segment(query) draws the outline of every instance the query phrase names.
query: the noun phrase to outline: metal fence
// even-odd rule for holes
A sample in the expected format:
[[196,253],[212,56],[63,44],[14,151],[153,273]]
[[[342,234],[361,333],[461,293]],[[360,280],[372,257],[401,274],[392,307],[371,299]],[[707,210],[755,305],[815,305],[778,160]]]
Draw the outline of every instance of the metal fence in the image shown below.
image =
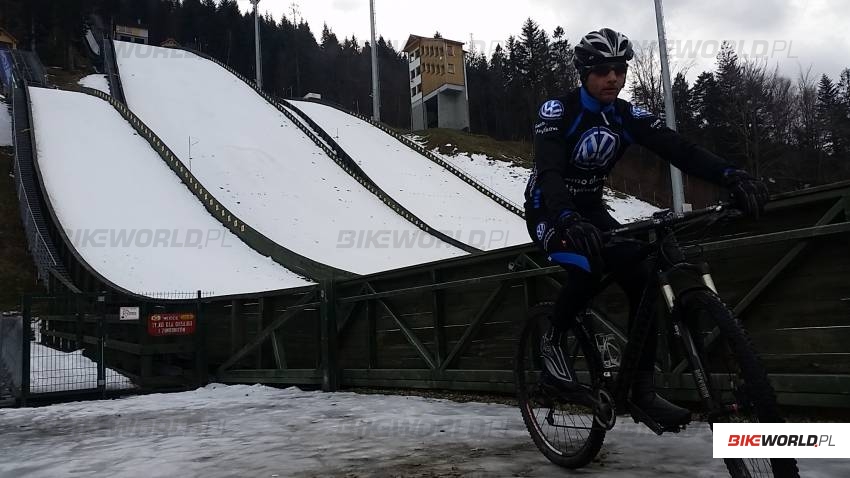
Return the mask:
[[0,317],[0,401],[11,398],[15,398],[20,395],[23,351],[22,328],[22,316],[6,316]]
[[[124,392],[139,388],[127,374],[106,366],[110,358],[108,348],[111,319],[108,315],[106,296],[79,295],[25,298],[21,315],[0,318],[0,387],[20,406],[32,400],[61,398],[70,396],[91,395],[103,396],[108,392]],[[0,392],[0,403],[4,398]]]

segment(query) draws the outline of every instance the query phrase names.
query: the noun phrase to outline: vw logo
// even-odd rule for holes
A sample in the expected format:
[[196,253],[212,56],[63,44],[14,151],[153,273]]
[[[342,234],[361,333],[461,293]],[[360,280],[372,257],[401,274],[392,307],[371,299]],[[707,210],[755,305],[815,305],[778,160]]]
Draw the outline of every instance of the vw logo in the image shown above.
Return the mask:
[[576,166],[582,169],[589,170],[604,168],[613,159],[619,148],[619,136],[607,128],[603,127],[596,127],[585,132],[581,137],[577,144],[573,154],[573,161]]
[[550,100],[541,106],[539,113],[540,117],[545,120],[558,119],[562,117],[564,112],[564,108],[562,103],[557,100]]
[[546,223],[542,222],[537,225],[536,232],[538,240],[538,241],[542,241],[546,231]]

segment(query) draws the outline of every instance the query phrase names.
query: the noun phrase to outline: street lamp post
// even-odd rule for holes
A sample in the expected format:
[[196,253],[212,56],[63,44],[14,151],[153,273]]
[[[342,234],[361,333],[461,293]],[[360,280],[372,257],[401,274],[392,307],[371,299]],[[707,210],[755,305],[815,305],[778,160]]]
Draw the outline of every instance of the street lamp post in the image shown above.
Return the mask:
[[[668,58],[666,35],[663,15],[662,0],[655,0],[655,5],[661,64],[662,76],[665,94],[665,109],[667,126],[673,130],[677,130],[675,111],[670,70]],[[683,180],[681,171],[672,165],[670,166],[671,176],[671,182],[673,197],[673,210],[676,212],[682,212],[684,208],[684,199]]]
[[380,121],[380,96],[379,71],[376,32],[375,7],[375,0],[370,0],[371,43],[372,79],[373,119],[376,121]]
[[255,41],[256,63],[256,84],[259,89],[262,89],[262,60],[260,36],[260,29],[258,5],[261,0],[250,0],[254,7],[255,25]]

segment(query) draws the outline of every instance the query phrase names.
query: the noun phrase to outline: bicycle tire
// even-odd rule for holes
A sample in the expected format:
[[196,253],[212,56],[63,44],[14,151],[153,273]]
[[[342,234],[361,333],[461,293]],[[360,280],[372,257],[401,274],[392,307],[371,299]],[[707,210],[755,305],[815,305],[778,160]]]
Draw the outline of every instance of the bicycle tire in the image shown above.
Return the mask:
[[[545,329],[554,304],[546,301],[531,308],[521,334],[516,354],[514,371],[517,396],[524,423],[536,446],[547,459],[558,466],[571,469],[579,468],[586,465],[595,458],[602,446],[606,431],[594,418],[593,413],[586,404],[572,403],[547,395],[540,385],[535,375],[540,369],[539,337]],[[576,353],[580,348],[584,362],[587,366],[590,385],[597,385],[602,379],[601,363],[595,346],[583,332],[571,329],[565,336],[568,343],[572,337],[572,346],[568,345],[567,350],[572,348]],[[542,405],[541,410],[548,408],[546,424],[552,433],[545,433],[539,419],[541,414],[533,408],[537,405]],[[577,416],[584,427],[571,430],[570,425],[555,425],[555,410],[556,406],[558,410],[558,417],[566,424],[568,420],[575,425]],[[573,434],[580,436],[579,429],[587,431],[586,437],[578,439],[576,444],[572,440]],[[560,440],[562,435],[569,442],[565,444]],[[553,434],[557,441],[553,443]]]
[[[712,409],[706,410],[706,418],[710,426],[721,421],[740,422],[746,419],[764,423],[784,422],[779,411],[775,393],[768,379],[767,374],[745,329],[726,304],[714,293],[704,290],[698,290],[685,293],[680,300],[687,327],[697,347],[697,351],[706,373],[713,404]],[[777,459],[723,459],[732,477],[766,477],[799,478],[799,473],[796,460],[792,458]],[[710,331],[716,327],[719,332],[714,340],[714,344],[707,343]]]

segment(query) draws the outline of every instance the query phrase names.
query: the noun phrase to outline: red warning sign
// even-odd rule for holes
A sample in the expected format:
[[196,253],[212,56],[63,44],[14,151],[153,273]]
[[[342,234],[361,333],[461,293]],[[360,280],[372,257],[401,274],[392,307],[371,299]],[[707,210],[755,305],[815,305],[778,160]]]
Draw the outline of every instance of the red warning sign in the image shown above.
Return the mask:
[[148,332],[150,336],[163,336],[190,335],[194,334],[196,325],[196,319],[194,314],[190,313],[173,313],[171,314],[154,314],[149,317],[148,326]]

